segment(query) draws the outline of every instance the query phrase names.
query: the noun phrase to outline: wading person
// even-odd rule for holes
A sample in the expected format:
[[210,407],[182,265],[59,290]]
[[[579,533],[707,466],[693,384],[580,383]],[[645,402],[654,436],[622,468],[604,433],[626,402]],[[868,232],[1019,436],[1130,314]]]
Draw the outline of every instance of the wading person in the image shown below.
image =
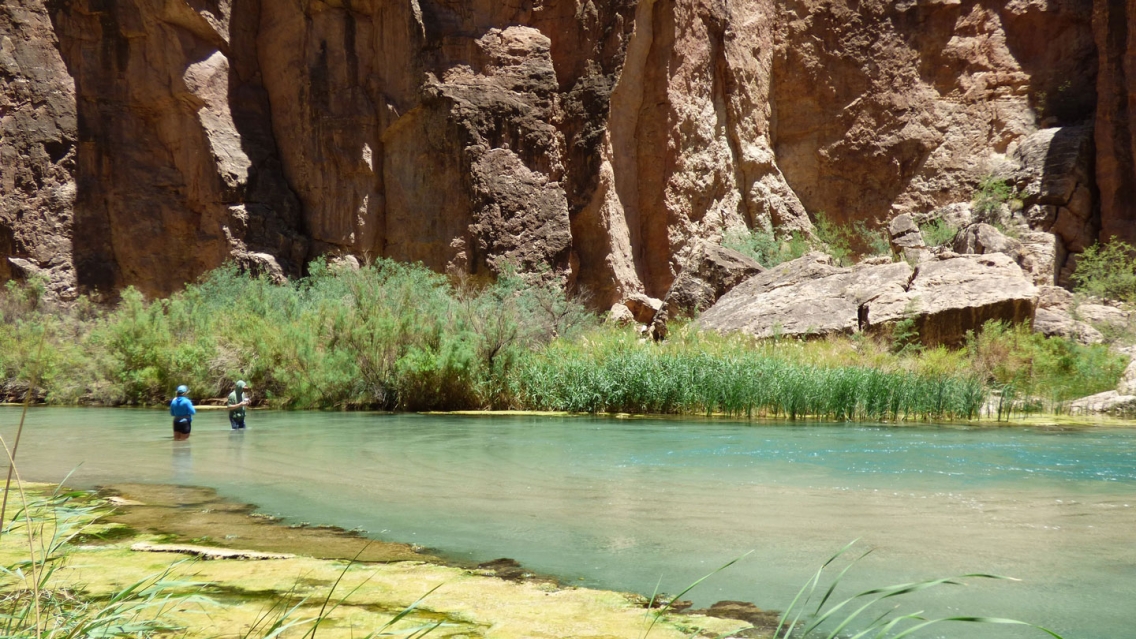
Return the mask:
[[245,381],[241,380],[236,382],[234,391],[229,394],[227,401],[231,429],[236,430],[245,428],[245,418],[246,414],[245,407],[250,404],[250,399],[244,392],[249,389]]
[[188,387],[184,385],[179,385],[176,390],[177,396],[170,402],[170,413],[173,418],[174,441],[179,441],[186,440],[190,437],[192,418],[196,411],[190,399],[186,396],[188,392]]

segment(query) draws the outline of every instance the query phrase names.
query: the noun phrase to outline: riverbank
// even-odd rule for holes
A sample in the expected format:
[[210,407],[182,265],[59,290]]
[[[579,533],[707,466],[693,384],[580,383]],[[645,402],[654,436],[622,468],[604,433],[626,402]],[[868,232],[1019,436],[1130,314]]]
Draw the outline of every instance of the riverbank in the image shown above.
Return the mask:
[[97,306],[83,300],[63,309],[38,303],[28,290],[13,286],[0,293],[0,396],[16,402],[28,396],[51,405],[153,406],[165,404],[177,386],[185,383],[196,401],[225,398],[237,378],[250,382],[255,403],[273,408],[419,411],[500,410],[789,417],[815,416],[835,421],[966,421],[979,417],[993,396],[999,397],[1000,417],[1015,413],[1061,412],[1069,401],[1115,388],[1130,358],[1107,347],[1036,335],[1025,326],[989,325],[959,348],[923,347],[909,329],[891,334],[835,335],[819,339],[755,338],[739,334],[723,335],[672,319],[665,341],[646,340],[633,327],[605,321],[555,286],[504,276],[493,282],[452,281],[419,267],[381,262],[356,270],[314,264],[308,279],[279,285],[222,268],[167,300],[147,300],[129,288],[115,306]]
[[[513,638],[548,637],[643,637],[656,616],[642,607],[640,598],[626,594],[566,586],[522,571],[505,580],[497,575],[501,567],[455,567],[408,545],[372,541],[335,528],[288,526],[255,514],[250,506],[228,502],[206,489],[166,486],[123,485],[77,496],[56,510],[64,519],[53,520],[43,508],[34,508],[38,538],[49,539],[62,529],[75,536],[53,556],[59,558],[46,590],[84,602],[99,602],[133,584],[160,575],[168,601],[160,617],[186,637],[267,637],[274,623],[295,624],[281,636],[303,636],[319,618],[319,635],[329,637],[364,636],[396,620],[386,631],[401,637],[440,624],[429,636]],[[650,636],[664,639],[697,636],[761,636],[746,622],[695,615],[664,614],[650,629]],[[28,557],[26,530],[15,529],[0,539],[0,564],[13,567]],[[262,559],[188,559],[202,547],[224,548]],[[24,585],[12,572],[4,580],[5,605],[15,605]],[[27,487],[31,499],[42,499],[52,488],[38,484]],[[12,492],[8,521],[20,514],[17,492]],[[155,608],[139,613],[143,619],[159,611]]]

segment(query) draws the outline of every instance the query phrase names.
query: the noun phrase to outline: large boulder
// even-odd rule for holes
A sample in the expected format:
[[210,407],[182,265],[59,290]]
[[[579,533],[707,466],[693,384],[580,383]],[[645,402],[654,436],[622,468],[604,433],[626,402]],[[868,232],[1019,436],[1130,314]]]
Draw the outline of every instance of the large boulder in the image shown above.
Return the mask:
[[918,263],[931,259],[932,255],[927,248],[919,226],[910,214],[902,214],[893,219],[889,224],[888,230],[892,251],[904,257],[907,262]]
[[994,253],[1003,253],[1013,258],[1037,286],[1050,285],[1055,281],[1055,260],[1058,252],[1055,236],[1047,232],[1021,230],[1021,239],[1008,236],[994,226],[984,223],[975,223],[964,228],[957,235],[953,244],[954,250],[959,253],[980,255]]
[[893,289],[882,292],[867,304],[863,312],[864,324],[871,326],[890,325],[909,318],[913,319],[923,342],[929,345],[958,345],[965,341],[967,332],[980,330],[987,321],[999,320],[1017,324],[1033,320],[1038,300],[1038,289],[1024,276],[1020,267],[1007,255],[996,253],[985,255],[970,255],[942,254],[939,259],[919,264],[909,286],[897,291]]
[[735,250],[709,243],[700,243],[664,298],[663,312],[670,318],[697,313],[707,309],[739,283],[763,271],[763,267],[753,259]]
[[644,324],[650,323],[656,314],[663,308],[663,301],[640,293],[636,293],[631,295],[624,299],[623,305],[628,308],[634,317],[636,322]]
[[913,268],[904,262],[885,264],[863,264],[850,268],[835,267],[828,255],[814,253],[763,272],[734,288],[701,316],[699,323],[702,327],[724,332],[741,331],[763,338],[776,335],[803,336],[885,330],[901,321],[912,319],[924,344],[961,344],[969,331],[978,331],[990,319],[1019,323],[1033,320],[1039,292],[1012,259],[1002,254],[961,256],[951,253]]
[[1053,308],[1043,308],[1039,307],[1036,311],[1033,327],[1034,331],[1048,337],[1060,337],[1074,340],[1083,344],[1092,344],[1101,343],[1104,338],[1100,331],[1088,324],[1075,319],[1067,312]]
[[1078,319],[1099,328],[1105,328],[1120,331],[1128,328],[1131,320],[1130,313],[1114,306],[1095,303],[1085,303],[1077,305],[1073,312]]
[[1113,417],[1126,418],[1136,417],[1136,396],[1122,394],[1116,391],[1108,391],[1076,400],[1066,405],[1070,415],[1105,415]]
[[912,275],[912,267],[904,262],[843,268],[835,266],[831,257],[822,253],[811,253],[801,258],[784,263],[746,280],[724,296],[701,316],[698,322],[701,327],[723,332],[740,331],[764,338],[777,335],[800,336],[840,333],[850,334],[862,330],[861,309],[864,304],[883,293],[901,293]]

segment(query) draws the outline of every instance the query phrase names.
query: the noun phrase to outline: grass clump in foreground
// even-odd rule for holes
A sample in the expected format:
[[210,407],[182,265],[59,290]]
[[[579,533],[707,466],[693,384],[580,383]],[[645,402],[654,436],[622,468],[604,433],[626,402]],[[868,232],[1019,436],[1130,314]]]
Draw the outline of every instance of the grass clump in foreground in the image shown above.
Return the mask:
[[1034,335],[1028,328],[990,324],[960,349],[922,347],[911,323],[882,336],[835,336],[807,341],[724,336],[672,322],[671,338],[659,344],[641,341],[632,329],[606,325],[554,285],[528,282],[508,273],[490,284],[451,280],[418,266],[381,261],[359,270],[332,269],[317,261],[307,278],[279,286],[223,267],[168,299],[151,301],[129,288],[116,306],[100,308],[83,299],[66,309],[48,307],[29,287],[11,286],[0,294],[0,386],[20,400],[33,377],[39,400],[52,404],[164,405],[178,384],[188,384],[195,400],[225,397],[233,379],[248,379],[267,406],[292,409],[480,410],[493,409],[708,414],[849,420],[953,420],[977,418],[987,396],[996,389],[1014,410],[1059,410],[1062,402],[1114,388],[1127,362],[1103,346],[1083,346],[1069,340]]

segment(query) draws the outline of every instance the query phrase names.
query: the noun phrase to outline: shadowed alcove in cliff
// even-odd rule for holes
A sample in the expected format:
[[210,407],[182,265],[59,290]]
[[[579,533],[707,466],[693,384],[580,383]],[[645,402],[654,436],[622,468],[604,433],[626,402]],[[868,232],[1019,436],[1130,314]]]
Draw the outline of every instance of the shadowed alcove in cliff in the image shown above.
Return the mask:
[[143,0],[63,0],[52,6],[51,18],[59,39],[59,50],[75,82],[78,114],[77,193],[74,218],[73,260],[80,289],[113,294],[130,285],[150,296],[165,296],[232,258],[243,264],[254,250],[266,251],[291,274],[298,274],[305,255],[295,247],[300,211],[274,160],[269,111],[257,84],[255,36],[258,6],[239,0],[231,5],[210,0],[195,4],[170,3],[158,8]]

